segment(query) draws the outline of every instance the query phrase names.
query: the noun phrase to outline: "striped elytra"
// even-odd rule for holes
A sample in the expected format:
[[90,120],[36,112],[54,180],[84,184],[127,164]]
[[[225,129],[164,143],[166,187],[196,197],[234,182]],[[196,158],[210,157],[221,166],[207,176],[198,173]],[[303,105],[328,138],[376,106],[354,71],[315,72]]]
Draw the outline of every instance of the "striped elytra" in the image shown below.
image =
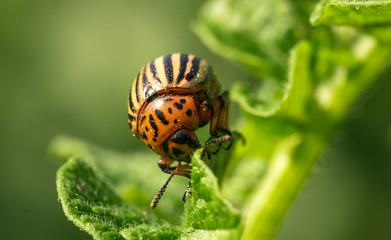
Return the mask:
[[[193,55],[175,53],[159,57],[146,64],[137,75],[133,82],[128,99],[128,121],[133,134],[152,150],[161,156],[158,165],[164,173],[170,173],[170,177],[152,201],[151,207],[154,208],[165,190],[170,179],[175,175],[180,175],[190,178],[191,169],[190,155],[197,149],[202,147],[194,131],[208,123],[212,139],[203,146],[217,145],[219,150],[223,142],[230,142],[228,149],[232,143],[232,136],[228,126],[228,92],[221,93],[221,87],[209,64],[204,60]],[[175,162],[179,162],[176,167],[170,166]]]
[[177,93],[182,94],[195,94],[198,92],[204,92],[208,95],[215,95],[220,89],[220,84],[216,81],[211,81],[213,74],[212,68],[210,66],[206,61],[193,55],[175,53],[159,57],[146,64],[141,70],[133,82],[129,96],[128,103],[128,116],[129,124],[134,135],[138,137],[140,134],[137,129],[137,121],[140,111],[144,106],[147,100],[162,95],[173,94]]

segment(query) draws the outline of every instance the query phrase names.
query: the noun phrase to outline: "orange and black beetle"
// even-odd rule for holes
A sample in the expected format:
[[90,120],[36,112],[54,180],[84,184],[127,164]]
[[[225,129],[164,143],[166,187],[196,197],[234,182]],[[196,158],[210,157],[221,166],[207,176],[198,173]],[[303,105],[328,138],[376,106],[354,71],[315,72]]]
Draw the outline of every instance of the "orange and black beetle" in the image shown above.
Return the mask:
[[[229,148],[232,142],[232,136],[228,124],[228,92],[226,91],[220,94],[221,87],[214,74],[210,65],[204,60],[192,55],[184,54],[170,54],[155,59],[142,68],[132,85],[128,101],[128,119],[130,127],[134,135],[142,140],[148,147],[161,156],[158,165],[163,172],[171,174],[169,178],[152,202],[151,207],[155,207],[171,178],[175,175],[180,175],[190,178],[191,169],[190,162],[190,154],[201,146],[194,130],[205,125],[210,122],[210,132],[212,139],[203,146],[216,144],[220,147],[223,142],[230,141]],[[175,167],[170,167],[175,160],[179,164]]]

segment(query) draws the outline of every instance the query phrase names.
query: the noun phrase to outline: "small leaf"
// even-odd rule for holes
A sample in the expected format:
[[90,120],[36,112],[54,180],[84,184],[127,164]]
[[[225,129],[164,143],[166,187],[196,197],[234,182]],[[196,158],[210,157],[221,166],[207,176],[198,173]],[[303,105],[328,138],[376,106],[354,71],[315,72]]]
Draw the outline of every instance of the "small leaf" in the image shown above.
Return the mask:
[[310,20],[313,25],[327,24],[330,25],[338,25],[361,26],[372,25],[391,24],[391,1],[387,0],[380,0],[376,1],[372,0],[324,0],[319,2],[311,16]]
[[303,120],[309,100],[312,96],[312,86],[310,72],[311,47],[308,41],[302,41],[290,51],[289,59],[289,71],[286,82],[284,84],[280,83],[276,86],[271,86],[276,83],[272,81],[264,81],[263,91],[255,94],[251,92],[254,90],[241,84],[234,85],[233,92],[233,99],[237,100],[244,110],[253,115],[264,117],[269,117],[275,114],[281,114],[299,120]]
[[196,151],[192,159],[192,170],[191,187],[192,195],[187,198],[185,221],[185,227],[191,229],[213,230],[218,229],[232,229],[233,232],[236,232],[240,222],[240,216],[238,211],[221,195],[216,178],[207,166],[201,159],[202,148],[201,150]]
[[93,168],[86,163],[86,161],[80,158],[70,158],[59,170],[57,174],[57,190],[66,216],[78,226],[89,233],[96,239],[131,239],[131,236],[143,236],[150,239],[171,239],[178,238],[182,232],[176,228],[172,227],[167,223],[132,206],[120,198],[118,194],[110,187],[107,180],[95,172]]
[[311,77],[311,73],[310,68],[312,49],[310,43],[307,41],[303,41],[299,43],[291,50],[289,60],[288,86],[286,98],[283,100],[281,108],[278,113],[300,121],[304,121],[307,117],[308,110],[310,101],[312,97],[313,85]]
[[269,80],[264,80],[262,86],[258,88],[254,88],[247,86],[242,83],[234,83],[232,90],[232,99],[238,102],[243,109],[247,112],[253,115],[264,117],[268,117],[273,115],[277,112],[281,105],[281,103],[286,96],[289,89],[289,83],[285,82],[278,82],[267,79]]

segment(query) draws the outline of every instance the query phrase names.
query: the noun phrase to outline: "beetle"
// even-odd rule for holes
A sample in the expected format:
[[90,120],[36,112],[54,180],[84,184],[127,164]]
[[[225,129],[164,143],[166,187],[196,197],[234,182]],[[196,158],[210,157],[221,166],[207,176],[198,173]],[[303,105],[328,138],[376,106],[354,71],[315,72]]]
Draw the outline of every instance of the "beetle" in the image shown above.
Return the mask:
[[[153,151],[161,156],[158,165],[163,172],[171,175],[152,201],[151,208],[155,208],[173,175],[180,175],[190,179],[191,170],[190,161],[190,154],[202,146],[194,132],[194,131],[210,122],[209,130],[211,137],[205,144],[204,148],[211,145],[217,145],[218,149],[211,154],[217,153],[224,141],[230,144],[224,149],[229,149],[233,140],[228,121],[229,113],[229,98],[227,90],[221,93],[221,86],[213,72],[211,66],[204,60],[193,55],[176,53],[156,58],[143,67],[132,84],[128,100],[128,121],[133,135],[140,139]],[[174,162],[178,162],[177,167],[170,167]],[[183,195],[185,196],[191,184]],[[205,149],[209,157],[210,152]]]

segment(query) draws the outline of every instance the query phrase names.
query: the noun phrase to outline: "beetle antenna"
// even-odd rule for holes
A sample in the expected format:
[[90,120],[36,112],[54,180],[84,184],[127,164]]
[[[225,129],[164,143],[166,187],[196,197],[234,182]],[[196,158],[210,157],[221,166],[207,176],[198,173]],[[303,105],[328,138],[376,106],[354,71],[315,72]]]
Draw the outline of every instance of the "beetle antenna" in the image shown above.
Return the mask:
[[167,180],[163,186],[160,190],[155,196],[151,203],[150,207],[153,209],[155,208],[160,199],[164,193],[169,183],[173,177],[177,172],[180,166],[181,166],[180,161],[177,166],[173,172],[172,172]]

